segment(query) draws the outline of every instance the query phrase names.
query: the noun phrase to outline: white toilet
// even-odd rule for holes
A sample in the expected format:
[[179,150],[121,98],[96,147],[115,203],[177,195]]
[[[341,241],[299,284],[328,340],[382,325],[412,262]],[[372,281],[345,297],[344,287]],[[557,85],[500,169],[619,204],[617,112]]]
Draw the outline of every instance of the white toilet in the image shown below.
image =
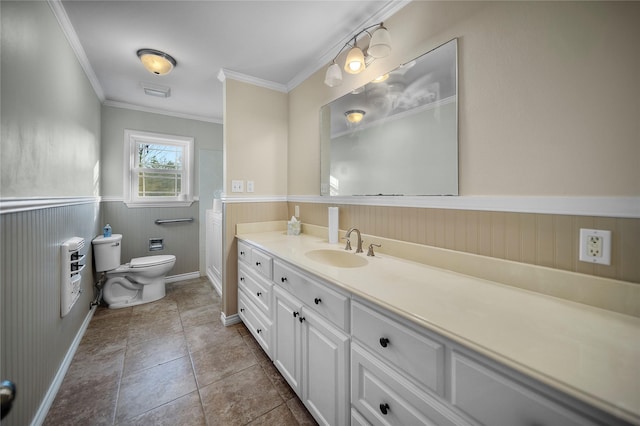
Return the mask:
[[173,268],[176,259],[174,255],[159,255],[134,258],[128,263],[120,265],[122,234],[114,234],[109,237],[99,236],[92,240],[96,272],[106,272],[108,278],[103,288],[103,300],[113,309],[133,306],[158,300],[165,296],[165,276]]

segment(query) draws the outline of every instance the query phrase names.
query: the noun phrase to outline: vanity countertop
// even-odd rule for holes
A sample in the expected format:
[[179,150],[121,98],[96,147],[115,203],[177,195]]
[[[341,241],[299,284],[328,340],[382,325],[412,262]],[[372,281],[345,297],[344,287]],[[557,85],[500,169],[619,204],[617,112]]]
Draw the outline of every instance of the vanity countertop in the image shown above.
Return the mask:
[[405,318],[607,412],[636,424],[640,423],[640,318],[565,300],[380,253],[373,257],[362,255],[368,262],[366,266],[350,268],[333,267],[318,263],[305,255],[309,251],[319,249],[343,250],[342,244],[329,244],[326,239],[312,235],[289,236],[282,231],[240,233],[237,237],[334,284],[353,294],[373,302]]

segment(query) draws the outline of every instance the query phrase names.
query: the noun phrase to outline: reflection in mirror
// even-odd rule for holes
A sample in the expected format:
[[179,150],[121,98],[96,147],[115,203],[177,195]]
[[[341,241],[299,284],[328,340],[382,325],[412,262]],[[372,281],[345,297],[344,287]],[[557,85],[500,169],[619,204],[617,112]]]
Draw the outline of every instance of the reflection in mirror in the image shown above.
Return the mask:
[[458,195],[457,70],[457,40],[454,39],[321,108],[320,114],[321,132],[321,194],[336,196],[361,195]]

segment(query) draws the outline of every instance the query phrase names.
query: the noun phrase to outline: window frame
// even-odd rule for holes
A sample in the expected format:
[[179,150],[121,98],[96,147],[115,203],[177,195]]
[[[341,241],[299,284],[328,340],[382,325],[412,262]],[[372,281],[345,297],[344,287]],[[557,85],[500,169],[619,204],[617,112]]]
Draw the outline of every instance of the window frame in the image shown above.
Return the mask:
[[[123,181],[124,185],[124,202],[129,207],[188,207],[193,203],[194,165],[194,137],[188,137],[125,129],[124,140],[124,158],[123,167],[124,177]],[[180,146],[183,150],[183,170],[181,174],[181,192],[176,196],[138,197],[138,177],[136,167],[137,145],[140,143]]]

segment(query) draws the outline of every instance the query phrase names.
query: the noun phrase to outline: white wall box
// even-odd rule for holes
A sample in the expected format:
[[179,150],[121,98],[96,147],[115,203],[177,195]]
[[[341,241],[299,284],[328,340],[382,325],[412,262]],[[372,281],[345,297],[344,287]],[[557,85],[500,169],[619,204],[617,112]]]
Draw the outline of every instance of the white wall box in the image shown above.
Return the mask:
[[62,318],[67,315],[78,299],[82,291],[81,284],[81,271],[85,268],[85,264],[80,263],[85,260],[85,255],[81,255],[80,252],[85,246],[85,242],[84,238],[78,237],[74,237],[62,243],[61,248],[61,288],[60,286],[61,302],[60,313]]

